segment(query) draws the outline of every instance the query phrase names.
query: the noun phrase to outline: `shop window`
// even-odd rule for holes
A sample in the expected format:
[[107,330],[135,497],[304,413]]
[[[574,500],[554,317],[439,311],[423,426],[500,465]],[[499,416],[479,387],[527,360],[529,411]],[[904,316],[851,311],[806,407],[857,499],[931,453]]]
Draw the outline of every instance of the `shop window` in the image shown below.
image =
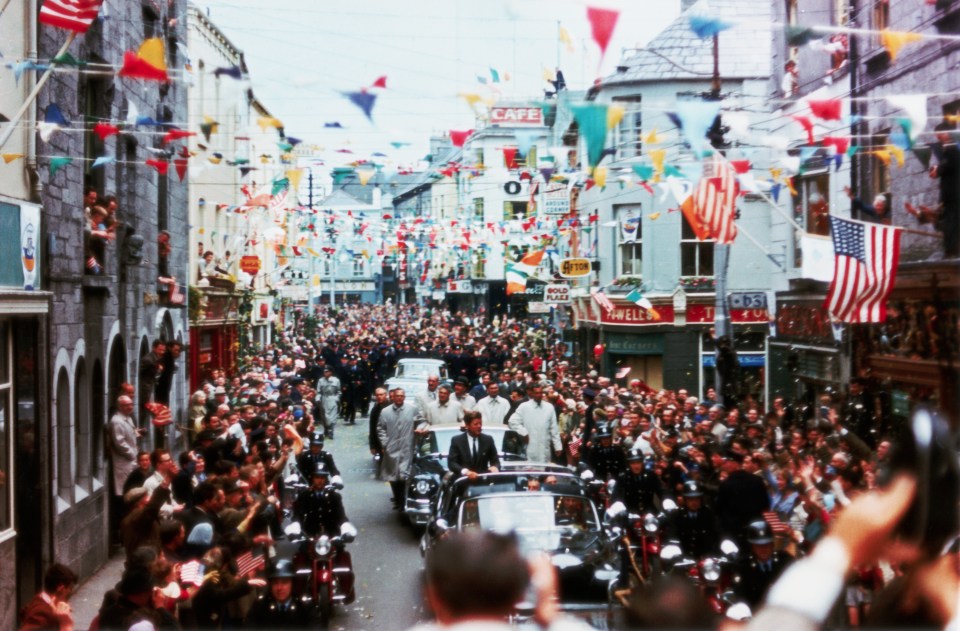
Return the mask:
[[529,216],[529,202],[521,202],[505,201],[503,208],[503,216],[504,220],[526,220]]
[[642,228],[641,213],[642,205],[631,205],[615,206],[615,211],[618,222],[618,237],[620,264],[619,268],[622,275],[640,276],[642,272]]
[[692,228],[686,218],[684,217],[681,223],[680,253],[681,257],[681,276],[687,277],[714,276],[714,240],[702,241],[698,240]]
[[61,368],[58,374],[56,389],[56,466],[57,488],[59,498],[69,505],[72,501],[73,485],[71,459],[72,444],[71,437],[70,391],[68,374],[66,368]]
[[0,532],[6,531],[12,527],[12,497],[11,490],[14,486],[13,473],[11,466],[13,452],[11,443],[13,418],[12,409],[12,372],[10,365],[12,358],[12,347],[9,322],[0,322]]
[[642,125],[641,96],[633,96],[635,97],[613,98],[614,105],[619,105],[625,108],[624,116],[615,129],[615,138],[616,158],[619,160],[637,157],[642,154]]

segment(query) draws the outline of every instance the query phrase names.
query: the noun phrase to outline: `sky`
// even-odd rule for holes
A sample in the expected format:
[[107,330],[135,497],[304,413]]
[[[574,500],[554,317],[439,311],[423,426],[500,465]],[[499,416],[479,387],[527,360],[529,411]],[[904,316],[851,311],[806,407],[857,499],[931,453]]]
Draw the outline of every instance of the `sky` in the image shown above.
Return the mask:
[[[545,87],[544,69],[561,68],[570,89],[583,89],[614,70],[625,50],[642,46],[679,15],[679,0],[602,0],[588,5],[622,11],[604,59],[591,36],[586,14],[588,3],[576,0],[415,0],[366,0],[356,3],[322,0],[194,0],[245,55],[255,95],[284,124],[287,134],[319,147],[330,165],[368,157],[376,151],[388,155],[376,159],[389,167],[412,166],[428,152],[429,135],[474,127],[474,113],[458,92],[492,95],[491,86],[499,89],[501,100],[542,98]],[[341,94],[362,89],[386,74],[387,89],[378,91],[371,122]],[[558,34],[561,24],[575,41],[572,53],[560,42]],[[502,76],[499,85],[490,83],[492,67]],[[340,122],[344,130],[324,128],[325,123]],[[398,150],[390,145],[391,141],[413,143]],[[486,87],[477,80],[478,75],[489,79]],[[353,154],[336,153],[336,149],[349,149]]]

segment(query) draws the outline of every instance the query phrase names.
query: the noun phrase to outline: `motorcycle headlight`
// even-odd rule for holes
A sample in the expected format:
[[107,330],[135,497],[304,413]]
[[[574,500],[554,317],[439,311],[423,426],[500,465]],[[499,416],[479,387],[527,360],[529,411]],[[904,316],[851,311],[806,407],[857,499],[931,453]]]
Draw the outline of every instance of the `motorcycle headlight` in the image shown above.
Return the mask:
[[715,582],[719,580],[721,575],[721,569],[719,564],[716,559],[708,558],[703,561],[701,571],[704,579],[709,582]]
[[321,535],[315,542],[314,551],[318,557],[326,557],[331,552],[331,545],[329,537],[325,535]]
[[658,531],[659,527],[659,522],[655,515],[649,513],[644,516],[643,521],[643,529],[649,533],[654,533]]
[[428,480],[422,479],[415,482],[414,488],[415,492],[422,495],[427,495],[430,491],[432,486]]

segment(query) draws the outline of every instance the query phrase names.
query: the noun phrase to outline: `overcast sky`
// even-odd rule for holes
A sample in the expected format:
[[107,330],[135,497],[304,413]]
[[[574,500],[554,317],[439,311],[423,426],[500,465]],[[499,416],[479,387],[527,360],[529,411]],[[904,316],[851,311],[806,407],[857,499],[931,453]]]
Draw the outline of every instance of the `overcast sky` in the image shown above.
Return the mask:
[[[587,3],[580,0],[408,0],[365,0],[361,2],[318,0],[199,0],[195,4],[208,10],[213,21],[246,55],[255,94],[284,124],[288,134],[323,147],[330,162],[369,157],[372,152],[385,152],[388,165],[409,164],[426,154],[431,133],[472,128],[474,115],[458,92],[490,93],[489,86],[479,84],[477,74],[490,79],[490,67],[511,78],[497,85],[504,98],[541,98],[545,87],[543,68],[561,67],[571,90],[586,87],[598,76],[611,73],[626,49],[642,46],[679,15],[679,0],[605,0]],[[621,9],[619,21],[601,67],[599,48],[592,40],[585,10],[587,6]],[[387,90],[380,91],[371,122],[340,93],[368,86],[380,75],[387,75]],[[570,53],[558,39],[558,23],[574,38],[575,50]],[[389,146],[391,141],[413,142],[412,147],[399,150]],[[340,122],[345,130],[325,129],[323,123]],[[334,153],[341,148],[353,150],[353,155]]]

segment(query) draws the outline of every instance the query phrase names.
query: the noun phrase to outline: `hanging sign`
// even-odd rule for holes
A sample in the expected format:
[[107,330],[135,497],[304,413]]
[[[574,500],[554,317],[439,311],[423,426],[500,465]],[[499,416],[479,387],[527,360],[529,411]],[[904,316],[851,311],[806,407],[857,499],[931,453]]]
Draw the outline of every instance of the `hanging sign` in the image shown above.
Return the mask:
[[544,294],[543,301],[547,303],[570,303],[570,287],[566,284],[547,284],[544,289]]
[[583,258],[571,258],[561,260],[560,265],[560,275],[566,278],[576,278],[586,276],[591,273],[591,263],[589,259]]
[[542,206],[545,214],[550,215],[566,215],[570,213],[570,195],[568,189],[565,185],[553,184],[547,186],[543,194]]
[[240,270],[248,274],[254,275],[259,272],[261,264],[258,256],[249,255],[241,257],[239,264]]

